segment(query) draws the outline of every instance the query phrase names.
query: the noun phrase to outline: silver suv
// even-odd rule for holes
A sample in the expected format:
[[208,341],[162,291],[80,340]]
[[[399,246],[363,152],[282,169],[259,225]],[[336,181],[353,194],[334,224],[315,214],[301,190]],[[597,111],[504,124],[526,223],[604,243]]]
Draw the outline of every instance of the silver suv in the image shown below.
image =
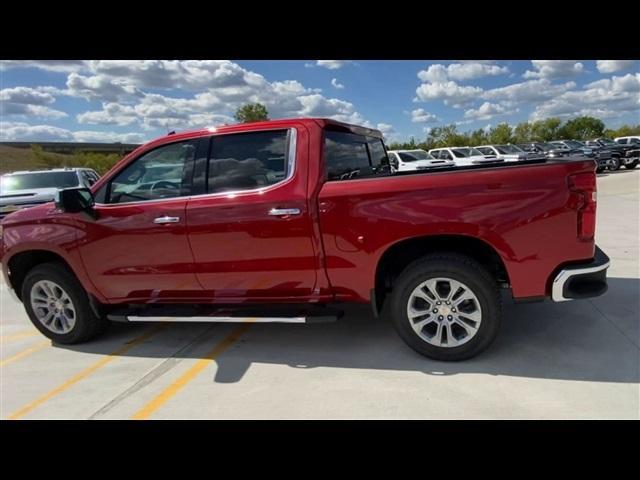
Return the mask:
[[97,181],[99,176],[94,170],[87,168],[58,168],[49,170],[31,171],[19,171],[5,174],[0,177],[0,220],[13,211],[53,201],[58,189],[73,187],[89,187]]

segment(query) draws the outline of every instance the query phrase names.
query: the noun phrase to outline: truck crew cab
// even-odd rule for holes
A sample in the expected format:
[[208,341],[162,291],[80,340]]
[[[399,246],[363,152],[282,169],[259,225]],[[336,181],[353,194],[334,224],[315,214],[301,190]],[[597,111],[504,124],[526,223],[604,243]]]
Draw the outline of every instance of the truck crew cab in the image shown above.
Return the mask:
[[100,335],[111,320],[150,321],[159,319],[217,321],[245,315],[268,321],[307,321],[339,317],[344,303],[369,303],[375,313],[389,317],[403,341],[421,354],[441,360],[462,360],[485,350],[497,335],[502,317],[500,289],[509,288],[515,300],[540,300],[548,297],[558,302],[600,295],[606,291],[607,256],[595,246],[596,185],[593,160],[555,161],[550,159],[450,167],[432,171],[390,172],[386,149],[379,131],[329,120],[304,118],[242,124],[167,135],[142,146],[124,158],[90,188],[61,189],[55,202],[15,212],[4,218],[0,252],[5,280],[22,302],[35,328],[57,343],[79,343]]

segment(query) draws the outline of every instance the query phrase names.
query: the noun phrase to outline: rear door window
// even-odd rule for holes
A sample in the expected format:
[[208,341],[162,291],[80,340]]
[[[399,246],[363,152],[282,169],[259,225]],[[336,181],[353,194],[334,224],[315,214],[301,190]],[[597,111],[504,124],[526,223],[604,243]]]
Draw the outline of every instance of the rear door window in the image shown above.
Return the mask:
[[324,160],[328,178],[330,180],[344,180],[354,178],[359,178],[370,175],[373,171],[370,163],[366,137],[349,133],[330,131],[325,131],[324,140]]
[[229,191],[237,191],[254,189],[273,185],[285,179],[288,174],[287,156],[288,144],[288,130],[278,130],[276,131],[261,131],[224,135],[213,137],[212,152],[209,162],[207,180],[208,192],[213,193]]

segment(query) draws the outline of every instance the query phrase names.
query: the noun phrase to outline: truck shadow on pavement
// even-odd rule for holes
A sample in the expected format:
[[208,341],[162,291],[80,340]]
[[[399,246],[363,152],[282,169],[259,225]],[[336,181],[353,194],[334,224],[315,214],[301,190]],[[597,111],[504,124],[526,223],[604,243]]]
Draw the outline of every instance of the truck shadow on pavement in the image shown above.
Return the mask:
[[[560,303],[546,302],[515,305],[508,293],[504,295],[504,319],[498,338],[488,350],[473,359],[455,363],[430,360],[414,352],[398,337],[389,321],[382,318],[374,318],[368,306],[350,307],[341,320],[328,324],[255,324],[214,361],[218,364],[211,381],[219,383],[233,383],[241,381],[254,363],[284,365],[297,369],[334,368],[418,372],[432,376],[444,376],[460,374],[482,374],[564,380],[628,383],[639,383],[640,376],[640,279],[609,278],[609,292],[597,299]],[[202,358],[213,344],[211,340],[200,348],[178,348],[176,342],[154,340],[143,349],[132,348],[124,355],[163,358]],[[114,337],[131,338],[146,327],[138,325],[114,324],[105,337],[109,338],[75,346],[55,345],[59,348],[101,354],[112,354]],[[205,325],[192,323],[168,326],[165,337],[171,337],[171,328],[192,330],[192,337],[208,328],[224,329],[225,335],[236,326],[225,324]],[[330,383],[331,372],[324,375]]]

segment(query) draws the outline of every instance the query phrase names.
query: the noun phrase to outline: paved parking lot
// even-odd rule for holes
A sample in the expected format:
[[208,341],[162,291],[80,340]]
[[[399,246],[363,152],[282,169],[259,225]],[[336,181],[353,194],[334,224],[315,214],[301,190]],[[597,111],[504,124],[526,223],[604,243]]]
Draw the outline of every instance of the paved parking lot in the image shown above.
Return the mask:
[[387,322],[373,318],[367,307],[353,309],[338,323],[309,325],[283,324],[115,324],[100,340],[76,346],[53,345],[33,329],[21,305],[10,296],[4,284],[0,285],[1,346],[0,415],[3,419],[151,419],[390,418],[442,419],[447,418],[640,418],[640,223],[640,170],[623,170],[598,177],[599,196],[597,242],[611,258],[609,293],[594,300],[556,304],[550,302],[516,305],[505,296],[505,318],[501,333],[491,349],[475,359],[455,364],[427,360],[406,347]]

